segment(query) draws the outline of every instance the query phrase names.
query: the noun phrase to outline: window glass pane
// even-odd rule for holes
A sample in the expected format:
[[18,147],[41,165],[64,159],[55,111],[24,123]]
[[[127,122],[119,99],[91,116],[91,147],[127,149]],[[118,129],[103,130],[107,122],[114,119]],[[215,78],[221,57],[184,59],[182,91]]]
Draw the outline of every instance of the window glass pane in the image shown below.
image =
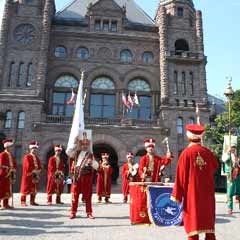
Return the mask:
[[16,66],[16,65],[13,61],[10,65],[9,72],[8,82],[8,86],[12,85],[10,84],[14,82],[16,68],[15,70]]
[[149,52],[144,52],[143,55],[143,62],[146,64],[152,63],[153,61],[153,57],[154,59],[153,53]]
[[95,24],[94,27],[96,31],[99,31],[101,28],[101,21],[99,20],[95,20]]
[[149,107],[150,109],[151,105],[151,97],[145,96],[140,96],[139,98],[140,102],[140,106],[147,107]]
[[18,129],[24,129],[25,123],[25,113],[24,112],[20,112],[18,116]]
[[93,118],[101,118],[102,117],[101,113],[102,107],[100,106],[96,106],[92,105],[90,109],[90,116]]
[[131,109],[133,110],[127,112],[126,114],[128,118],[137,119],[138,119],[138,115],[139,109],[135,108]]
[[111,95],[104,95],[104,103],[102,104],[106,105],[115,106],[115,96]]
[[113,32],[117,32],[117,21],[112,21],[111,24],[111,31]]
[[21,86],[24,81],[24,63],[20,63],[19,68],[18,77],[17,82],[17,86]]
[[177,10],[177,16],[182,17],[183,17],[183,13],[184,11],[182,7],[178,7]]
[[74,88],[76,88],[78,87],[78,82],[75,77],[74,77],[70,75],[64,75],[60,77],[59,77],[55,83],[55,85],[53,86],[58,87]]
[[139,118],[142,120],[148,120],[146,121],[151,120],[152,116],[151,118],[151,112],[149,108],[141,108],[140,110],[140,114]]
[[103,109],[103,118],[114,118],[115,112],[114,107],[108,106],[104,106]]
[[33,64],[31,63],[28,65],[27,78],[26,86],[31,86],[31,85],[33,78]]
[[56,103],[60,103],[64,104],[65,102],[65,93],[54,93],[53,96],[53,102]]
[[80,47],[77,51],[77,57],[81,59],[85,59],[89,58],[89,50],[88,49],[84,47]]
[[111,78],[104,76],[103,76],[96,78],[92,83],[91,88],[96,89],[106,89],[108,90],[115,89],[115,87],[113,81],[112,82]]
[[5,126],[3,127],[7,128],[11,128],[12,122],[12,112],[11,111],[7,111],[5,117],[5,125],[4,123]]
[[121,51],[120,55],[121,61],[127,63],[132,62],[133,58],[133,56],[130,50],[124,50],[122,51]]
[[90,99],[91,105],[102,105],[102,95],[98,94],[91,94],[91,101]]
[[103,30],[105,31],[109,31],[109,20],[104,20],[103,23]]
[[140,79],[134,79],[136,80],[132,80],[128,85],[128,90],[135,92],[141,91],[145,91],[147,92],[151,91],[150,85],[144,80]]
[[182,118],[178,118],[177,121],[177,133],[179,134],[183,134],[183,119]]
[[64,47],[56,47],[55,50],[55,56],[58,57],[66,57],[67,56],[66,52],[66,48]]
[[70,117],[72,117],[74,112],[74,105],[66,105],[65,116]]

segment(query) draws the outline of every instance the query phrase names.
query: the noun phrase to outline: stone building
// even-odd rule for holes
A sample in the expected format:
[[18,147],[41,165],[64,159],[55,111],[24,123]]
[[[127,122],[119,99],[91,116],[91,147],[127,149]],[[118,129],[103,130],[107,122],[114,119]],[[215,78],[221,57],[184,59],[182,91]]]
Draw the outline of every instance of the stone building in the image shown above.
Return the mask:
[[[168,136],[170,147],[175,156],[175,160],[168,169],[168,174],[174,176],[178,153],[186,146],[184,124],[196,121],[196,104],[198,104],[202,123],[209,123],[209,112],[207,94],[203,32],[201,11],[195,9],[192,0],[160,0],[154,21],[132,0],[74,0],[63,11],[56,12],[54,0],[6,0],[2,24],[0,42],[0,108],[1,138],[12,137],[16,140],[15,151],[19,165],[23,155],[27,150],[29,141],[38,140],[40,144],[40,156],[46,168],[48,156],[52,153],[53,144],[60,143],[66,146],[70,130],[74,106],[65,104],[71,95],[72,88],[76,93],[80,76],[80,69],[85,70],[84,88],[86,93],[85,110],[85,121],[86,127],[93,130],[93,148],[97,157],[103,151],[108,151],[111,156],[111,163],[114,167],[113,181],[118,179],[119,169],[125,160],[126,151],[131,151],[139,157],[144,153],[143,141],[146,136],[157,139],[156,151],[161,155],[166,152],[166,145],[162,142]],[[122,102],[122,96],[134,96],[136,92],[140,104],[127,111]]]

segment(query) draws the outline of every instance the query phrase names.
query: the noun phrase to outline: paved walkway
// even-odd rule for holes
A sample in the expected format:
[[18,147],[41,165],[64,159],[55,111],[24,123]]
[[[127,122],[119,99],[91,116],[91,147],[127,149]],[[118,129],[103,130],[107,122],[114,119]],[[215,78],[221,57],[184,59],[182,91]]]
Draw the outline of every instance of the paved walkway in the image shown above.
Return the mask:
[[[0,211],[0,240],[22,240],[39,239],[43,240],[47,239],[68,240],[78,239],[83,240],[146,240],[184,240],[186,237],[183,227],[157,227],[145,225],[137,226],[131,225],[129,219],[129,204],[121,204],[122,196],[119,194],[113,194],[111,199],[113,204],[100,204],[96,203],[96,195],[93,196],[93,205],[95,220],[86,219],[85,209],[84,205],[80,204],[77,218],[73,220],[68,219],[71,199],[69,194],[64,194],[63,200],[66,204],[59,206],[55,205],[51,206],[46,206],[46,194],[37,194],[37,201],[42,206],[34,207],[30,206],[26,207],[19,207],[19,194],[15,194],[15,211],[5,210]],[[234,205],[234,214],[230,216],[226,214],[225,194],[216,195],[217,203],[216,230],[217,240],[240,240],[240,211],[237,204]],[[201,236],[200,240],[204,240],[204,236]]]

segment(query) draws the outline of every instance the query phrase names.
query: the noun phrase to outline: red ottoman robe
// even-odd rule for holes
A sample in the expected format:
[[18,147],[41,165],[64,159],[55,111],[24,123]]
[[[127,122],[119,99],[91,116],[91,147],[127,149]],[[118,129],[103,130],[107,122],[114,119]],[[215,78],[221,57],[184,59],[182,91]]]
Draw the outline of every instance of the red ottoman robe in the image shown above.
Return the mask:
[[102,165],[101,163],[98,171],[97,178],[96,191],[98,196],[103,197],[110,197],[111,193],[111,178],[113,170],[111,166],[109,164],[108,166],[110,167],[103,167],[103,163]]
[[[163,166],[167,166],[171,161],[171,159],[169,159],[166,157],[164,157],[162,158],[156,155],[154,155],[154,164],[152,176],[150,175],[152,174],[148,171],[147,172],[147,176],[150,177],[151,176],[151,183],[152,182],[159,182],[160,180],[160,175],[159,177],[160,172],[160,168]],[[149,166],[149,154],[148,156],[147,154],[142,157],[141,157],[139,165],[139,175],[141,179],[143,172],[144,174],[144,167],[148,168]]]
[[34,181],[32,176],[32,172],[35,170],[42,170],[41,163],[38,157],[33,155],[29,153],[24,156],[23,163],[23,170],[22,175],[21,188],[20,190],[21,194],[25,195],[30,194],[36,194],[38,190],[39,186],[39,181],[37,182]]
[[48,177],[47,188],[46,193],[49,194],[54,194],[54,193],[58,194],[62,194],[63,193],[64,185],[64,178],[63,178],[57,183],[55,176],[56,171],[60,171],[63,177],[64,177],[65,169],[64,163],[62,159],[61,158],[58,164],[57,163],[57,158],[54,156],[53,156],[49,158],[48,167]]
[[186,231],[189,236],[192,236],[201,233],[214,233],[215,217],[215,202],[214,179],[214,172],[218,167],[218,161],[210,150],[198,144],[194,144],[185,149],[181,154],[178,163],[175,181],[175,183],[172,194],[172,200],[179,202],[183,202],[183,216],[184,226]]
[[0,154],[0,200],[7,199],[9,199],[11,196],[11,183],[9,177],[8,178],[9,171],[11,168],[15,170],[16,172],[17,168],[16,160],[15,157],[10,153],[5,151],[1,153]]

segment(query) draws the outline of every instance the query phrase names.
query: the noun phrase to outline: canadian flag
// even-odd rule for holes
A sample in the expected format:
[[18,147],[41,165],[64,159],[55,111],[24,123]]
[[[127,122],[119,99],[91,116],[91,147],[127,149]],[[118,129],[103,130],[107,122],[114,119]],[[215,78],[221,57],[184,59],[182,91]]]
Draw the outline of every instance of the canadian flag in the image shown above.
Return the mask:
[[133,108],[134,104],[134,102],[130,94],[130,92],[129,92],[127,101],[128,101],[130,108]]
[[67,102],[67,105],[70,105],[75,103],[75,98],[76,94],[74,92],[72,88],[72,92],[71,97]]

